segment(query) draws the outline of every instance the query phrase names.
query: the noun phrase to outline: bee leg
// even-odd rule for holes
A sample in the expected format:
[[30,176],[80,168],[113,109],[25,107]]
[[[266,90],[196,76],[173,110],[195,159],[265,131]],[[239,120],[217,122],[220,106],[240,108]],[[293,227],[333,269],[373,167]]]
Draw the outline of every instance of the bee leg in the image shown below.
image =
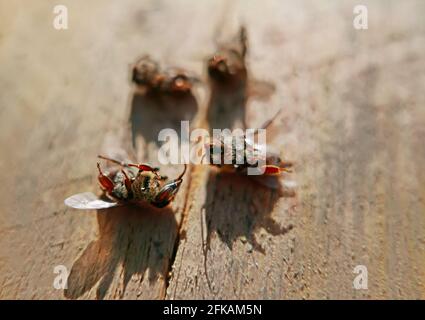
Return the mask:
[[180,180],[175,180],[164,185],[160,190],[152,202],[153,205],[159,208],[162,208],[169,204],[174,198],[179,189],[180,186],[182,182],[181,178]]
[[98,154],[98,158],[108,161],[109,161],[116,164],[124,167],[128,166],[128,164],[124,162],[113,159],[105,156],[99,155]]
[[112,192],[114,188],[114,184],[112,180],[106,175],[102,172],[101,168],[99,163],[97,163],[97,167],[99,172],[98,179],[102,189],[108,193],[110,193]]
[[126,172],[123,170],[120,171],[123,173],[123,174],[125,178],[124,182],[127,190],[127,192],[131,192],[131,187],[132,183]]
[[262,167],[264,170],[264,174],[267,175],[278,175],[280,174],[282,169],[280,167],[272,165],[266,165]]
[[147,164],[127,164],[127,166],[131,167],[135,167],[139,169],[139,171],[145,171],[152,172],[158,176],[159,176],[158,171],[161,170],[157,167],[153,167]]
[[123,162],[110,158],[100,155],[98,155],[98,158],[106,160],[124,167],[135,167],[142,171],[150,171],[155,173],[160,170],[158,169],[160,168],[149,166],[151,165],[145,164],[131,164],[124,162]]
[[285,172],[291,173],[292,171],[291,167],[293,167],[293,163],[291,162],[283,162],[282,164],[281,162],[280,169]]
[[187,165],[185,163],[184,165],[184,169],[182,173],[174,180],[165,184],[160,190],[151,203],[155,206],[159,208],[165,207],[167,205],[173,200],[181,185],[183,181],[183,177],[187,169]]

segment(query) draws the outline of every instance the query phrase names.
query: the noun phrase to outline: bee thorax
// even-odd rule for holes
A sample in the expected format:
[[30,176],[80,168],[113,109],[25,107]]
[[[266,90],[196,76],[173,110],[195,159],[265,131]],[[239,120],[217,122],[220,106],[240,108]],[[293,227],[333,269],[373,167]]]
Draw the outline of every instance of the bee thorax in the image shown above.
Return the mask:
[[133,182],[131,188],[133,195],[133,199],[137,201],[146,201],[150,202],[154,199],[160,188],[160,184],[158,179],[156,175],[152,173],[148,172],[144,172],[139,174]]

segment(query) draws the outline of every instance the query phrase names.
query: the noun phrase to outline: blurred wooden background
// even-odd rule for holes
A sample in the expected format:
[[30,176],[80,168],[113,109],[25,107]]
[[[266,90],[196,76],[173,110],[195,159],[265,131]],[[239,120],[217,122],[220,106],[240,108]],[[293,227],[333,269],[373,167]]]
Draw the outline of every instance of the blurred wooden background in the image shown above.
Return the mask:
[[[60,1],[69,8],[69,30],[59,32],[52,27],[54,1],[0,1],[0,255],[0,298],[162,299],[245,298],[269,299],[328,298],[425,298],[425,90],[424,1],[362,1],[369,9],[369,30],[353,29],[353,8],[358,1],[105,1]],[[277,124],[278,132],[271,143],[296,162],[296,172],[290,177],[298,183],[297,197],[285,198],[241,178],[217,175],[204,166],[192,167],[173,206],[165,211],[122,209],[101,213],[72,210],[64,206],[63,199],[76,192],[97,190],[95,162],[106,140],[111,139],[130,149],[134,137],[135,157],[155,162],[155,132],[170,123],[170,112],[157,112],[156,104],[133,96],[129,78],[129,65],[146,52],[166,66],[181,66],[205,77],[204,59],[215,50],[216,39],[232,37],[241,23],[246,24],[250,44],[248,62],[250,77],[273,84],[275,91],[268,100],[250,98],[246,102],[246,118],[249,126],[256,127],[284,106],[284,111]],[[188,107],[193,126],[202,125],[210,97],[207,83],[196,88],[194,98],[175,108]],[[67,291],[53,288],[56,265],[64,265],[70,272]],[[368,290],[354,290],[355,265],[365,265],[368,269]],[[210,248],[206,252],[201,245],[208,237]],[[182,168],[167,168],[170,177]],[[168,101],[169,109],[176,104]]]

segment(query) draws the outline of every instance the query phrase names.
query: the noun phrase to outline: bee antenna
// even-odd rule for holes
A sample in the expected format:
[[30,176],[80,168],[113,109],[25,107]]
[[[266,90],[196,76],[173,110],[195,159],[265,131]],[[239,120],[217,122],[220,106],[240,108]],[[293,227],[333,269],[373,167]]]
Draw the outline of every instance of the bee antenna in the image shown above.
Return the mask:
[[182,173],[180,175],[176,180],[177,181],[182,180],[182,178],[184,175],[187,169],[187,165],[185,164],[184,164],[184,169]]
[[282,110],[282,109],[283,108],[279,109],[273,117],[265,122],[261,127],[261,129],[265,129],[270,126],[273,121],[278,117]]
[[117,160],[113,159],[100,155],[98,155],[98,158],[108,161],[109,161],[116,164],[123,166],[127,166],[128,165],[124,163]]
[[205,152],[202,157],[200,163],[201,164],[202,164],[206,156],[206,152]]

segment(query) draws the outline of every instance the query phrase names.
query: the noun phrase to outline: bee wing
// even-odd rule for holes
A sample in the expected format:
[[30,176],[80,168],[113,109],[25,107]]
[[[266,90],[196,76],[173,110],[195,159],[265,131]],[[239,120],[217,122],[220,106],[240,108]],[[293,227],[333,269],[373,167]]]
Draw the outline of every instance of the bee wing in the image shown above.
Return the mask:
[[114,207],[120,204],[116,203],[118,202],[106,201],[98,198],[97,196],[90,192],[84,192],[86,193],[81,193],[73,195],[64,200],[64,204],[68,206],[77,209],[102,209]]

